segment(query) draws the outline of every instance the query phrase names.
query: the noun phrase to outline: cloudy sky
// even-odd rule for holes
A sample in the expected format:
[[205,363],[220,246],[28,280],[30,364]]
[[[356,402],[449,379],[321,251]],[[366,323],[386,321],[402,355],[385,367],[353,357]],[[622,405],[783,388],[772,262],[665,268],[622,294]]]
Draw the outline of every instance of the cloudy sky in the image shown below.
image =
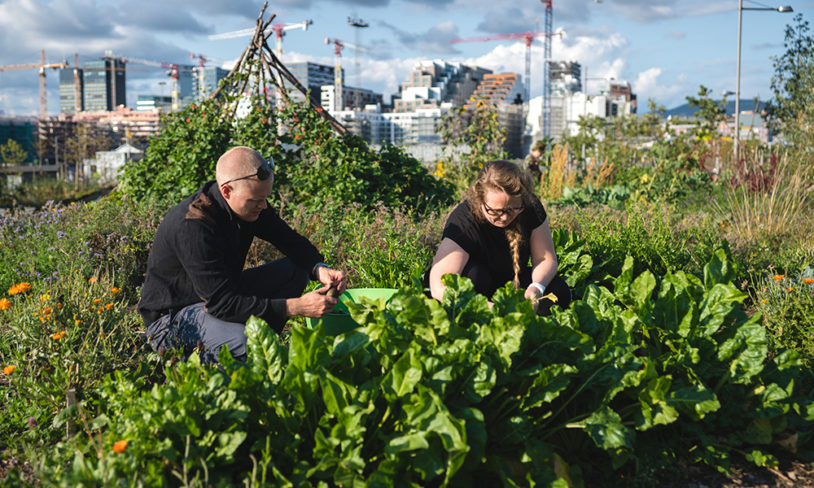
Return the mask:
[[[314,21],[308,31],[289,31],[283,41],[283,63],[304,60],[333,65],[333,47],[323,43],[326,36],[366,46],[370,53],[357,53],[347,47],[342,53],[347,81],[382,93],[387,101],[418,60],[436,59],[474,64],[500,72],[525,73],[525,47],[522,41],[450,43],[450,39],[543,30],[545,7],[540,0],[282,0],[271,2],[267,12],[276,14],[275,22]],[[565,34],[552,40],[553,59],[578,61],[588,73],[588,94],[595,93],[601,77],[629,81],[640,99],[640,110],[646,110],[648,98],[669,108],[685,103],[685,96],[696,94],[701,83],[719,94],[736,86],[738,0],[553,0],[553,28]],[[174,63],[193,63],[189,53],[205,55],[214,64],[237,59],[249,39],[208,40],[208,36],[253,26],[263,4],[257,0],[0,0],[0,65],[37,63],[44,48],[47,62],[72,61],[77,52],[81,63],[100,57],[108,50],[122,56]],[[741,98],[770,99],[771,57],[782,55],[785,26],[793,23],[794,15],[769,11],[743,11]],[[0,112],[10,116],[39,113],[38,70],[0,71]],[[134,106],[138,94],[170,94],[165,70],[131,64],[127,66],[144,70],[127,72],[128,106]],[[532,45],[532,97],[542,93],[542,42]],[[789,4],[809,22],[814,16],[814,1],[773,4],[744,0],[744,7],[773,7]],[[48,70],[48,110],[52,115],[58,111],[58,72]],[[357,30],[347,24],[347,17],[363,19],[370,27]]]

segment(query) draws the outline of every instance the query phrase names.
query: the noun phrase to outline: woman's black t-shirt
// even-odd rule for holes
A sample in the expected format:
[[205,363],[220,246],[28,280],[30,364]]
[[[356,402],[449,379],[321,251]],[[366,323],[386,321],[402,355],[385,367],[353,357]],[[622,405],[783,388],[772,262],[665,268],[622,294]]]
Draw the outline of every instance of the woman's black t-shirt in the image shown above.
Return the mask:
[[[469,259],[487,265],[495,282],[500,283],[505,283],[514,279],[514,272],[513,261],[505,230],[476,217],[469,201],[464,201],[455,208],[450,215],[445,225],[442,237],[451,239],[469,254]],[[529,242],[532,231],[543,223],[546,218],[546,212],[542,203],[536,197],[531,208],[526,208],[516,217],[522,237],[520,249],[520,256],[521,268],[528,265],[530,257],[530,249]]]

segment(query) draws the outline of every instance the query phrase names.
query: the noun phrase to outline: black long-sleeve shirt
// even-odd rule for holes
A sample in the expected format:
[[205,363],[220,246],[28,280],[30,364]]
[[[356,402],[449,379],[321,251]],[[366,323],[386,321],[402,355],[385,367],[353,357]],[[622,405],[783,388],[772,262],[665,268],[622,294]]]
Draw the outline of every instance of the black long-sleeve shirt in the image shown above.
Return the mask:
[[146,278],[142,290],[138,310],[147,326],[167,313],[173,313],[188,305],[204,301],[208,313],[224,321],[243,323],[253,314],[266,320],[286,317],[285,299],[266,298],[239,293],[239,280],[249,248],[255,236],[271,243],[303,269],[310,270],[324,258],[310,242],[290,227],[269,207],[262,211],[255,222],[245,222],[235,216],[221,195],[216,181],[209,181],[197,192],[170,210],[158,228],[148,260]]

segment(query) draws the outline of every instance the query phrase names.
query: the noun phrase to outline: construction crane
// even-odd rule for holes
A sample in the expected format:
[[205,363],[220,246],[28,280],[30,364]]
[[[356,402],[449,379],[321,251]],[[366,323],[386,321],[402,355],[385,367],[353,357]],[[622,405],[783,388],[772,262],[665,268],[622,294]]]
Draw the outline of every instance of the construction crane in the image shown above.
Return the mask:
[[68,63],[64,61],[60,63],[52,63],[46,64],[45,59],[44,50],[41,50],[41,58],[40,63],[35,63],[11,65],[0,66],[0,71],[5,71],[27,69],[39,69],[40,89],[40,118],[42,119],[47,118],[47,101],[46,78],[45,68],[58,69],[64,68]]
[[563,32],[552,33],[549,31],[528,31],[530,32],[511,33],[465,38],[461,38],[451,39],[450,43],[474,42],[478,42],[508,40],[524,40],[526,48],[525,53],[525,66],[524,95],[524,121],[525,116],[528,112],[528,105],[530,98],[530,77],[531,55],[531,45],[534,39],[538,37],[545,37],[548,44],[550,44],[550,37],[556,35],[562,35]]
[[334,44],[335,62],[335,71],[334,75],[335,87],[334,100],[335,98],[334,111],[342,111],[344,107],[343,100],[343,85],[341,61],[341,50],[346,47],[361,52],[370,52],[367,48],[342,41],[334,38],[326,37],[323,42],[327,45]]
[[190,59],[199,59],[198,63],[199,67],[204,67],[206,63],[210,61],[223,64],[224,60],[201,54],[193,53],[189,54]]
[[[356,45],[360,45],[360,33],[361,29],[369,27],[369,23],[359,18],[348,17],[347,21],[350,26],[354,28]],[[356,88],[360,88],[360,71],[358,55],[358,51],[354,51],[354,66],[355,82]],[[354,102],[353,107],[360,108],[361,103],[360,100],[360,93],[358,89],[354,93]]]
[[[274,31],[276,44],[275,49],[275,53],[279,59],[282,55],[282,40],[287,30],[300,29],[307,31],[309,26],[314,22],[309,19],[302,22],[294,23],[275,23],[269,27]],[[255,31],[255,27],[224,33],[207,36],[209,40],[218,40],[252,36]]]
[[545,18],[544,31],[546,34],[544,45],[544,60],[543,83],[543,104],[541,114],[541,135],[547,139],[551,137],[551,97],[550,68],[549,63],[551,60],[551,41],[553,17],[553,7],[552,0],[540,0],[545,3]]
[[180,72],[180,64],[156,61],[141,58],[127,57],[123,57],[122,60],[126,63],[130,62],[148,66],[157,67],[169,70],[167,73],[172,79],[171,88],[172,110],[176,111],[180,109],[180,86],[179,82]]

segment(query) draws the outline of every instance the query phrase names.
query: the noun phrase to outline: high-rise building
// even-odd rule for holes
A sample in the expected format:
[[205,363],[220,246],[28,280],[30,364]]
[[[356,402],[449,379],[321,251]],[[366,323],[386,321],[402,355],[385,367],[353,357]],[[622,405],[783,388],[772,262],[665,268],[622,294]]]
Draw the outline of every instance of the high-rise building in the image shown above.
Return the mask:
[[451,63],[436,60],[420,62],[412,70],[407,81],[401,84],[398,94],[393,95],[394,112],[403,112],[412,111],[424,108],[437,108],[443,103],[451,103],[455,105],[464,105],[479,83],[491,70],[463,65],[459,63]]
[[[310,62],[298,62],[285,65],[291,73],[307,91],[309,100],[319,106],[326,107],[322,104],[321,95],[321,86],[328,85],[334,86],[334,67]],[[293,100],[300,101],[305,99],[290,83],[286,81],[285,86]],[[344,68],[343,71],[343,78],[344,80]]]
[[[345,101],[345,109],[358,110],[362,110],[368,105],[374,105],[381,106],[383,99],[383,95],[368,89],[359,88],[343,85],[343,91],[342,96]],[[333,113],[335,104],[335,85],[331,84],[321,86],[321,106],[326,107],[329,112]],[[353,106],[358,102],[360,106]]]
[[84,68],[84,105],[85,111],[94,112],[115,110],[119,105],[126,106],[125,62],[118,58],[106,57],[100,60],[86,62]]
[[481,100],[486,103],[493,105],[522,105],[523,101],[523,85],[521,80],[521,76],[515,73],[501,73],[497,74],[485,74],[483,79],[472,94],[467,102],[465,106],[470,109],[475,107],[476,103]]
[[157,109],[163,112],[169,112],[172,107],[172,97],[163,95],[146,95],[142,94],[138,95],[136,111],[140,112],[151,111]]
[[73,68],[65,68],[60,70],[59,79],[60,113],[75,113],[77,108],[76,97],[77,90],[76,84],[79,83],[79,102],[78,106],[80,111],[84,109],[84,84],[83,69],[75,67]]
[[[208,66],[198,66],[192,68],[192,84],[193,98],[198,99],[207,98],[217,89],[219,81],[228,75],[228,71],[218,67]],[[186,70],[180,69],[179,76],[179,86],[181,83],[181,74]]]
[[578,62],[554,61],[549,61],[549,74],[551,85],[551,91],[552,95],[561,95],[570,94],[582,91],[581,72],[581,66]]

